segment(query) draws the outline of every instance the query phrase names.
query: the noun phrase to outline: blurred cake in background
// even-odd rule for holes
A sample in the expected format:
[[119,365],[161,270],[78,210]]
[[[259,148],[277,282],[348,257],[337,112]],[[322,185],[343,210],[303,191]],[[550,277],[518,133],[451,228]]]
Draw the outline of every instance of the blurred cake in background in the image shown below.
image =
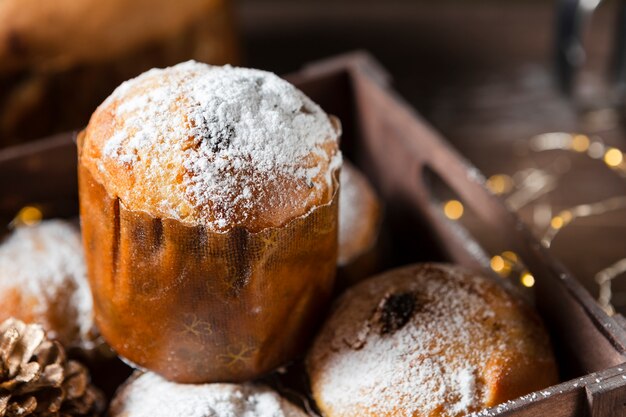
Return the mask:
[[380,244],[379,240],[382,212],[382,205],[373,187],[365,175],[348,160],[344,159],[340,177],[339,213],[338,250],[338,265],[337,283],[338,289],[343,289],[370,276],[378,269],[380,261]]
[[153,67],[164,67],[190,59],[215,64],[236,63],[238,55],[236,38],[228,0],[181,0],[174,2],[163,0],[111,0],[104,2],[92,0],[59,0],[52,2],[41,0],[5,0],[0,2],[0,148],[58,132],[84,127],[96,106],[121,82]]

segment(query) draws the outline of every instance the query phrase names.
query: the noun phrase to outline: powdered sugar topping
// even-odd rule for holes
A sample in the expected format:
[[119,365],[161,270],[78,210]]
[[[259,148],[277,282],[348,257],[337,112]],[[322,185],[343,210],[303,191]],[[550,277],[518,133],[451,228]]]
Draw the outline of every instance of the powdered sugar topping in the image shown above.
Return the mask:
[[[416,274],[443,274],[450,274],[451,279],[415,279],[408,285],[407,275],[415,274],[411,268],[404,269],[403,274],[381,277],[375,282],[367,282],[367,297],[362,290],[359,298],[348,301],[352,290],[347,292],[316,342],[309,358],[309,367],[315,377],[313,390],[324,406],[340,414],[342,410],[367,410],[367,415],[423,416],[440,415],[445,417],[460,416],[483,408],[491,394],[484,380],[488,362],[505,350],[523,350],[516,340],[501,338],[491,330],[498,320],[474,279],[451,268],[435,267]],[[378,327],[380,309],[388,301],[399,309],[388,314],[389,327]],[[402,309],[410,307],[410,316],[405,324],[402,320]],[[371,299],[382,299],[381,303],[373,311]]]
[[[35,316],[45,317],[51,308],[58,308],[58,302],[67,302],[66,311],[68,321],[71,317],[77,322],[72,325],[77,326],[85,348],[91,338],[90,333],[94,331],[92,298],[86,274],[82,244],[78,228],[69,223],[59,220],[49,220],[32,227],[20,227],[0,245],[0,294],[14,290],[21,294],[23,300],[31,305]],[[58,336],[53,329],[47,328],[49,335],[54,338]]]
[[233,384],[205,384],[197,385],[172,383],[153,373],[145,373],[124,386],[112,402],[110,416],[115,417],[297,417],[306,417],[305,413],[281,397],[269,388],[250,384],[237,385]]
[[[253,208],[260,198],[280,200],[280,196],[267,195],[267,184],[294,179],[311,189],[333,188],[332,173],[341,165],[341,157],[336,145],[339,132],[319,106],[290,84],[271,73],[253,69],[210,66],[191,61],[169,68],[152,70],[123,84],[103,103],[104,108],[117,101],[113,115],[117,127],[103,145],[103,156],[118,164],[131,168],[136,163],[150,164],[146,181],[157,179],[168,169],[181,168],[185,199],[192,207],[211,211],[205,220],[217,229],[254,213]],[[184,219],[185,215],[180,208],[164,201],[161,209],[173,217]],[[100,170],[106,170],[106,164],[100,164]]]

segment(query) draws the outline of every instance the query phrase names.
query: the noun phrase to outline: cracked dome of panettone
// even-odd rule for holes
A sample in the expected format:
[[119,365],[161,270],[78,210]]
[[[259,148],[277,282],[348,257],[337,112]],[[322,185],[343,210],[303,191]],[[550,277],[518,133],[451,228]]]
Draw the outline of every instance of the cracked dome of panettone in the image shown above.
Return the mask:
[[148,212],[156,217],[173,218],[190,225],[202,224],[215,231],[224,232],[238,225],[252,231],[280,226],[320,205],[330,202],[336,190],[335,174],[342,162],[338,147],[339,125],[316,104],[292,85],[269,72],[244,68],[211,66],[191,61],[169,68],[152,70],[121,85],[94,113],[82,139],[81,161],[95,178],[128,209]]

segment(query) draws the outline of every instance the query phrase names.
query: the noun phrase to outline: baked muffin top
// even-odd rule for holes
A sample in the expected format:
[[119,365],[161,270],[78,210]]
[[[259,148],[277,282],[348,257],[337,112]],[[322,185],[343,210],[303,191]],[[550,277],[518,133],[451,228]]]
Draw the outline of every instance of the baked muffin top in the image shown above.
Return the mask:
[[228,66],[220,67],[190,61],[169,68],[152,70],[122,84],[94,113],[80,142],[81,162],[112,196],[117,196],[126,209],[146,212],[156,217],[175,219],[190,225],[203,225],[216,232],[225,232],[235,227],[242,227],[253,232],[269,227],[278,227],[316,207],[331,202],[337,186],[336,174],[341,164],[341,154],[338,149],[339,123],[325,114],[321,108],[292,85],[269,72]]
[[348,289],[338,301],[333,312],[317,337],[307,359],[313,395],[325,416],[360,417],[375,416],[460,417],[557,383],[556,367],[549,340],[539,318],[526,304],[506,290],[496,281],[455,266],[439,264],[420,264],[393,270],[362,282]]
[[46,220],[36,225],[19,227],[0,243],[0,321],[12,316],[28,322],[40,322],[52,338],[59,340],[67,346],[93,347],[96,333],[93,318],[93,303],[87,277],[80,232],[74,224],[61,220]]
[[110,413],[112,417],[266,417],[307,417],[305,413],[270,389],[261,385],[245,384],[227,384],[223,383],[207,384],[179,384],[168,381],[153,373],[145,373],[131,378],[118,392],[112,402]]

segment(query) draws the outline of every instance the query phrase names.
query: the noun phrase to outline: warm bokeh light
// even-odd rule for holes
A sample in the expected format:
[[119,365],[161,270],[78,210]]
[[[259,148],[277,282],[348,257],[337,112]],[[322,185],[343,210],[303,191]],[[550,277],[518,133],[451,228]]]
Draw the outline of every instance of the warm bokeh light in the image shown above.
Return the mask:
[[514,253],[509,251],[505,251],[500,255],[496,255],[491,258],[490,262],[490,266],[492,270],[502,277],[507,277],[510,275],[512,268],[517,261],[517,257]]
[[535,282],[535,280],[534,276],[527,271],[526,271],[521,275],[520,279],[520,283],[521,281],[522,285],[529,288],[534,286]]
[[21,209],[13,220],[13,224],[30,226],[39,223],[42,219],[43,215],[41,210],[34,206],[26,206]]
[[487,181],[486,185],[493,193],[498,195],[508,193],[513,187],[513,181],[511,177],[507,175],[503,174],[497,174],[491,176]]
[[550,226],[554,229],[559,229],[564,226],[564,221],[562,217],[558,216],[556,216],[551,219]]
[[493,271],[500,273],[505,267],[505,262],[504,260],[501,256],[497,255],[491,258],[490,265]]
[[457,200],[449,200],[444,204],[443,209],[444,213],[446,217],[452,220],[457,220],[461,218],[464,212],[464,208],[462,203]]
[[579,134],[572,136],[571,145],[571,147],[574,151],[579,152],[585,152],[588,150],[590,143],[589,137],[585,135]]
[[615,167],[619,166],[622,162],[623,160],[623,156],[622,152],[618,149],[614,148],[609,148],[604,155],[604,161],[607,165],[611,167]]
[[604,149],[605,149],[603,144],[599,142],[595,142],[591,143],[587,151],[587,155],[591,158],[596,159],[602,158],[604,154]]
[[565,224],[569,223],[572,219],[573,217],[572,212],[568,210],[565,210],[560,213],[559,212],[559,217],[561,217],[564,223]]
[[503,258],[507,260],[512,263],[517,263],[518,261],[518,255],[511,251],[503,251],[502,254]]

